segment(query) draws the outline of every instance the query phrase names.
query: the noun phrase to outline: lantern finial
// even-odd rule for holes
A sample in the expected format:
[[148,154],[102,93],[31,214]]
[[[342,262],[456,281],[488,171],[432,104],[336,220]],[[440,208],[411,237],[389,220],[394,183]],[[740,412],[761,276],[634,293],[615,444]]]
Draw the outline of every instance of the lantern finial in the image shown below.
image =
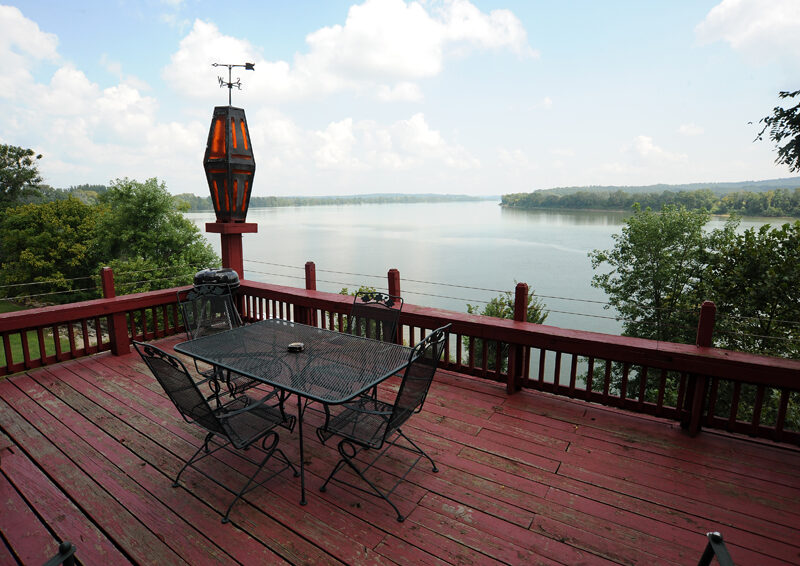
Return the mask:
[[228,81],[224,81],[223,77],[218,77],[219,84],[221,88],[227,86],[229,90],[229,107],[231,104],[231,93],[234,86],[241,91],[241,84],[239,76],[235,82],[232,81],[231,75],[233,67],[242,67],[246,70],[250,70],[254,71],[255,63],[235,64],[227,64],[213,63],[212,67],[224,66],[228,67],[229,73]]

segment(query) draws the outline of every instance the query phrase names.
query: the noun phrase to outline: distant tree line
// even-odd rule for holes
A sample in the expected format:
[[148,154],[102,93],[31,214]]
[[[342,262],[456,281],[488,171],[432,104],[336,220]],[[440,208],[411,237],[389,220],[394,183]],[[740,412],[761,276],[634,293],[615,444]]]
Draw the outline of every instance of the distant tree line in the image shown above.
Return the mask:
[[665,191],[661,193],[630,193],[620,190],[612,192],[590,191],[579,191],[564,195],[558,195],[546,192],[518,193],[503,195],[501,202],[502,207],[525,209],[554,209],[565,210],[574,209],[614,210],[627,211],[637,202],[643,209],[650,208],[657,211],[667,206],[684,207],[689,210],[703,210],[713,214],[726,214],[735,213],[744,216],[800,217],[800,188],[793,189],[778,189],[761,192],[738,191],[720,195],[706,189],[691,191]]
[[[470,201],[486,200],[487,197],[479,197],[463,195],[447,195],[425,194],[418,195],[408,194],[385,194],[379,195],[303,197],[305,196],[287,197],[272,196],[264,197],[251,197],[249,206],[253,208],[266,207],[283,207],[335,205],[402,203],[435,202]],[[191,193],[183,193],[175,196],[176,200],[186,203],[189,211],[214,210],[210,196],[201,197]]]

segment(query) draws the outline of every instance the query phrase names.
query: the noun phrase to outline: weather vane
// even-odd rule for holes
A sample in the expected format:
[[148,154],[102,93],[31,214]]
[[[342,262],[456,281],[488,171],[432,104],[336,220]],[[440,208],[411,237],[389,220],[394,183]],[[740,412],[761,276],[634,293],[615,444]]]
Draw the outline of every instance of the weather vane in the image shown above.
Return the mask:
[[233,67],[243,67],[247,70],[253,70],[254,72],[255,65],[254,63],[236,64],[227,64],[213,63],[212,66],[217,67],[221,66],[228,67],[229,73],[228,81],[225,81],[223,77],[218,77],[220,88],[227,86],[229,90],[229,106],[231,106],[231,96],[232,88],[235,87],[241,91],[241,84],[239,76],[235,82],[232,81],[231,75]]

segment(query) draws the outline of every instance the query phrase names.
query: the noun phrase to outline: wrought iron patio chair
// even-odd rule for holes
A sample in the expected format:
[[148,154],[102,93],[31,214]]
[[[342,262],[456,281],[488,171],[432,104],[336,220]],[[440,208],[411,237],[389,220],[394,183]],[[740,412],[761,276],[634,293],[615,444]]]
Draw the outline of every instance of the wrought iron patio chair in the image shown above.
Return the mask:
[[403,304],[403,298],[379,292],[360,291],[355,294],[351,311],[347,318],[346,333],[353,334],[382,341],[395,342],[397,337],[397,331],[399,319]]
[[[401,428],[413,414],[421,411],[446,343],[448,325],[436,330],[415,346],[412,352],[398,392],[393,404],[383,402],[370,395],[364,395],[345,405],[342,412],[327,419],[324,425],[317,430],[317,435],[323,444],[333,436],[341,437],[337,447],[341,457],[320,489],[324,491],[331,480],[335,480],[366,493],[382,498],[392,506],[397,514],[397,520],[402,522],[405,518],[390,497],[423,456],[431,463],[433,472],[439,471],[432,458],[402,432]],[[365,475],[392,446],[417,455],[415,459],[389,490],[382,490]],[[335,477],[346,465],[369,486],[368,490]],[[364,467],[358,468],[356,457],[359,453],[371,449],[380,451]],[[407,445],[397,443],[402,438]]]
[[[352,334],[383,341],[396,343],[399,319],[403,305],[403,301],[401,297],[379,292],[365,291],[360,291],[355,294],[351,311],[347,318],[346,332]],[[377,386],[369,392],[373,397],[377,397]]]
[[[227,284],[204,284],[195,286],[187,292],[182,299],[182,292],[178,292],[178,302],[188,339],[192,340],[244,325],[235,306],[230,288]],[[218,367],[202,368],[195,359],[195,368],[199,374],[212,380],[211,385],[216,388],[216,393],[220,393],[220,382],[224,382],[231,395],[236,395],[260,383],[239,374],[221,371]]]
[[[292,430],[295,423],[295,417],[286,415],[279,406],[268,405],[267,401],[275,399],[275,394],[271,393],[259,401],[244,395],[237,396],[222,406],[212,407],[204,396],[181,360],[155,346],[134,341],[135,348],[185,420],[198,425],[207,431],[204,442],[180,470],[173,482],[173,487],[179,487],[179,478],[188,467],[195,467],[200,460],[230,446],[242,452],[254,447],[260,440],[260,450],[265,456],[258,461],[243,454],[240,455],[256,466],[255,470],[227,508],[221,521],[227,524],[232,507],[244,495],[290,467],[297,477],[298,471],[278,447],[279,435],[274,429],[279,425]],[[284,464],[262,481],[256,482],[256,477],[273,455]]]

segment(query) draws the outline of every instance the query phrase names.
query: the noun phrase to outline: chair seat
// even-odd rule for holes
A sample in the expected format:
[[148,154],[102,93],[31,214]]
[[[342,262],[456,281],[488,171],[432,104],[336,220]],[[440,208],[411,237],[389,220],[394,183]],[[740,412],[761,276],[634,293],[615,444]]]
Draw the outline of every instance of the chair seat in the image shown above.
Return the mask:
[[369,396],[361,396],[353,402],[346,404],[340,413],[331,417],[325,428],[319,430],[320,440],[326,441],[334,435],[338,435],[369,448],[380,448],[384,440],[386,431],[393,406]]
[[[263,404],[259,406],[255,406],[274,396],[274,392],[260,401],[245,395],[238,397],[218,410],[218,415],[234,446],[239,449],[243,448],[251,444],[268,429],[278,425],[293,429],[295,417],[290,415],[284,416],[278,406],[270,406]],[[235,412],[243,409],[247,409],[239,413]]]

